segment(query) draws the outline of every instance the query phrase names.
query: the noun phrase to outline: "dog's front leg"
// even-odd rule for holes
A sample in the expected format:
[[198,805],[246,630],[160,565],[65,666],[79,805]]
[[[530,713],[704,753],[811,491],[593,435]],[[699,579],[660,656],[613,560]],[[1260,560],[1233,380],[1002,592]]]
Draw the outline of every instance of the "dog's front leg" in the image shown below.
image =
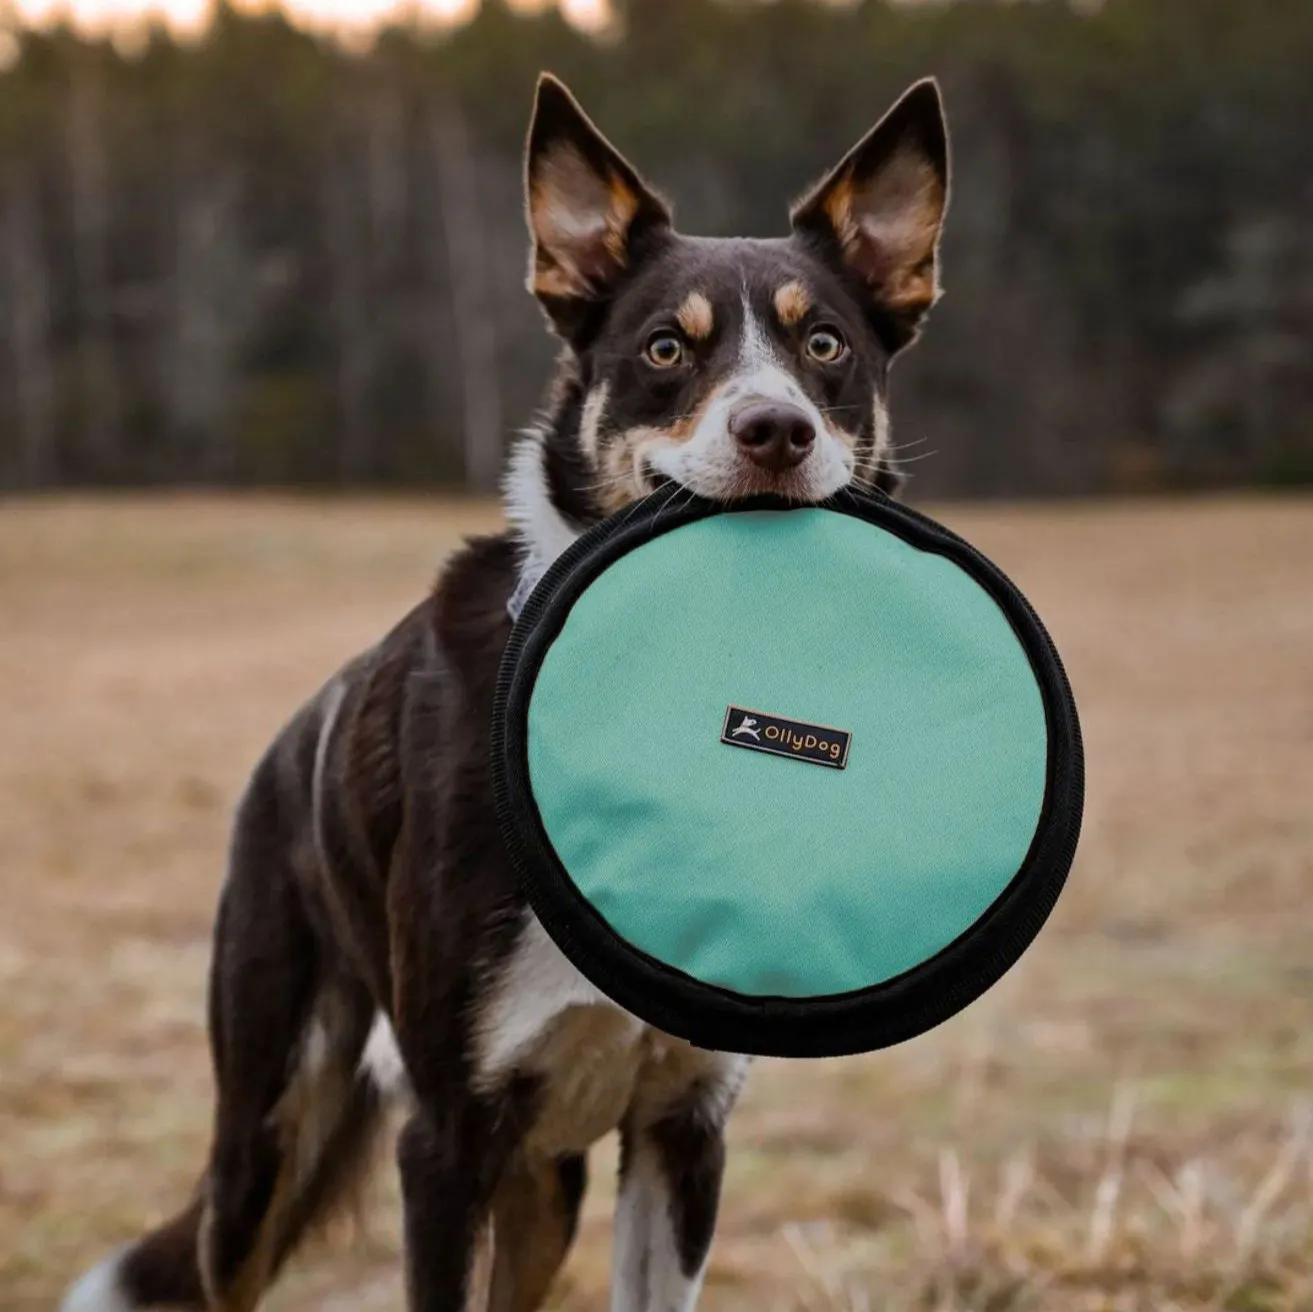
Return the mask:
[[[616,1213],[611,1312],[690,1312],[696,1306],[714,1230],[725,1159],[724,1125],[743,1073],[739,1058],[725,1058],[722,1069],[708,1073],[673,1103],[662,1101],[653,1106],[639,1098],[622,1127],[621,1181]],[[701,1060],[718,1061],[712,1054],[701,1054]]]
[[[464,982],[449,990],[441,970],[428,964],[444,957],[469,964],[475,954],[460,956],[450,944],[438,944],[441,956],[433,956],[434,943],[419,921],[406,940],[416,956],[398,955],[407,966],[394,1018],[397,1040],[417,1108],[398,1137],[397,1156],[402,1191],[408,1306],[410,1312],[485,1312],[474,1300],[475,1268],[497,1191],[520,1143],[533,1089],[510,1080],[492,1088],[479,1088],[473,1076],[472,1038],[467,1030],[468,1008],[459,1001],[469,994]],[[418,956],[429,969],[409,969]]]
[[468,1312],[476,1259],[487,1219],[490,1193],[488,1179],[501,1159],[496,1139],[480,1115],[452,1114],[452,1110],[419,1109],[408,1121],[399,1137],[397,1153],[403,1195],[405,1260],[408,1306],[411,1312]]
[[448,904],[446,919],[430,916],[420,897],[411,897],[406,903],[420,906],[419,914],[393,916],[397,946],[394,955],[397,982],[393,1026],[416,1109],[398,1139],[397,1156],[403,1204],[407,1305],[411,1312],[483,1312],[472,1300],[476,1264],[497,1190],[521,1139],[532,1089],[510,1080],[488,1088],[476,1081],[468,1000],[485,944],[482,939],[488,916],[470,914],[463,918]]
[[402,1189],[407,1296],[410,1312],[469,1312],[493,1203],[507,1167],[520,1144],[533,1089],[510,1079],[491,1081],[478,1079],[478,1004],[505,953],[523,908],[498,840],[485,762],[489,706],[470,703],[467,687],[441,655],[409,679],[400,752],[405,779],[404,820],[392,854],[386,899],[391,951],[392,1025],[416,1109],[401,1133],[396,1152]]

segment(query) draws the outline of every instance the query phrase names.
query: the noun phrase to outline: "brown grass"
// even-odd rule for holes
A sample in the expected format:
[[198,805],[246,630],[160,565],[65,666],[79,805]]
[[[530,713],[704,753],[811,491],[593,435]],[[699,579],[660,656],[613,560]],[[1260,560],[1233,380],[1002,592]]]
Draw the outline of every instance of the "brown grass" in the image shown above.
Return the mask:
[[[943,517],[993,555],[1031,595],[1065,653],[1082,708],[1090,764],[1087,825],[1073,881],[1035,949],[986,999],[931,1035],[888,1053],[830,1063],[761,1063],[738,1116],[705,1309],[1120,1309],[1313,1309],[1313,1158],[1308,1095],[1313,1043],[1313,502],[1257,499],[1050,509],[940,508]],[[202,1007],[209,930],[231,802],[262,743],[335,663],[375,637],[425,586],[443,552],[492,512],[448,504],[202,500],[41,501],[0,505],[0,1309],[48,1308],[66,1279],[101,1251],[167,1214],[187,1190],[203,1154],[209,1108]],[[270,1301],[271,1308],[399,1308],[394,1187],[384,1172],[373,1231],[308,1253]],[[610,1148],[597,1155],[582,1237],[555,1303],[574,1312],[605,1307]]]

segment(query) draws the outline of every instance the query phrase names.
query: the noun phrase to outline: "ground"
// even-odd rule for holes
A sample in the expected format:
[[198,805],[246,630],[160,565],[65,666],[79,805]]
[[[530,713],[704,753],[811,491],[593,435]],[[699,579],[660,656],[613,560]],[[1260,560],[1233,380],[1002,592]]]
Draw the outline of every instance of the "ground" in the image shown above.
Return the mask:
[[[1094,1310],[1313,1309],[1313,911],[1313,500],[1256,498],[1104,505],[932,509],[997,559],[1030,595],[1065,655],[1085,723],[1089,781],[1085,834],[1069,887],[1035,948],[985,999],[932,1034],[889,1052],[829,1063],[760,1063],[733,1124],[730,1164],[704,1305],[707,1310]],[[262,744],[337,662],[374,638],[417,597],[457,537],[496,520],[490,508],[429,502],[134,499],[0,503],[0,1309],[48,1309],[65,1281],[102,1251],[165,1216],[188,1192],[204,1150],[210,1106],[202,1014],[208,939],[232,801]],[[384,1170],[370,1227],[334,1234],[299,1261],[268,1303],[273,1310],[400,1308],[394,1183]],[[604,1309],[613,1148],[598,1151],[582,1233],[552,1305],[568,1312]]]

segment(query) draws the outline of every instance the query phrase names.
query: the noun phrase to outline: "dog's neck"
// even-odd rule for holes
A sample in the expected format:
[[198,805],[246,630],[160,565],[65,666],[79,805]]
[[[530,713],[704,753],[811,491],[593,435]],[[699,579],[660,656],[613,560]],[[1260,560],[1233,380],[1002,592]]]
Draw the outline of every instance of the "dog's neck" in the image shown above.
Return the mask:
[[584,531],[565,517],[552,498],[545,462],[545,433],[540,429],[529,429],[521,436],[511,454],[504,490],[507,517],[519,541],[521,555],[519,581],[507,604],[512,620],[516,620],[530,593],[553,563]]

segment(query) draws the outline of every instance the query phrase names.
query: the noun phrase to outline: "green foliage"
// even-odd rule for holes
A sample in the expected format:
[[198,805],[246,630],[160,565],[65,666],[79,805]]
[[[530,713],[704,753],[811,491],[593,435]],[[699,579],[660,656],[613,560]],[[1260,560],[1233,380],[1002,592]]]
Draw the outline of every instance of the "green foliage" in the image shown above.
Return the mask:
[[[1302,0],[1109,0],[1100,7],[1037,2],[903,6],[871,0],[835,7],[798,0],[620,0],[615,33],[594,40],[570,28],[554,9],[526,17],[490,0],[465,27],[443,33],[390,28],[368,53],[349,53],[274,16],[219,6],[205,40],[182,45],[158,28],[131,55],[64,30],[21,34],[21,56],[0,78],[0,441],[53,451],[55,459],[0,458],[0,470],[41,469],[53,481],[232,478],[244,481],[447,480],[465,468],[461,399],[470,386],[497,386],[508,427],[526,418],[550,359],[535,310],[520,288],[526,250],[517,191],[520,146],[536,73],[546,66],[566,78],[604,129],[675,201],[687,229],[767,235],[785,231],[787,202],[856,138],[908,81],[931,72],[942,78],[955,131],[956,183],[946,251],[946,300],[896,380],[896,436],[940,453],[916,469],[918,491],[1081,491],[1145,483],[1290,482],[1313,472],[1313,390],[1305,365],[1313,327],[1313,156],[1313,6]],[[483,234],[487,312],[496,329],[496,378],[462,378],[461,327],[453,319],[447,199],[472,176]],[[456,174],[435,148],[435,124],[459,117],[470,165]],[[61,387],[53,407],[27,381],[32,368]],[[1255,256],[1244,243],[1253,232],[1278,234]]]

